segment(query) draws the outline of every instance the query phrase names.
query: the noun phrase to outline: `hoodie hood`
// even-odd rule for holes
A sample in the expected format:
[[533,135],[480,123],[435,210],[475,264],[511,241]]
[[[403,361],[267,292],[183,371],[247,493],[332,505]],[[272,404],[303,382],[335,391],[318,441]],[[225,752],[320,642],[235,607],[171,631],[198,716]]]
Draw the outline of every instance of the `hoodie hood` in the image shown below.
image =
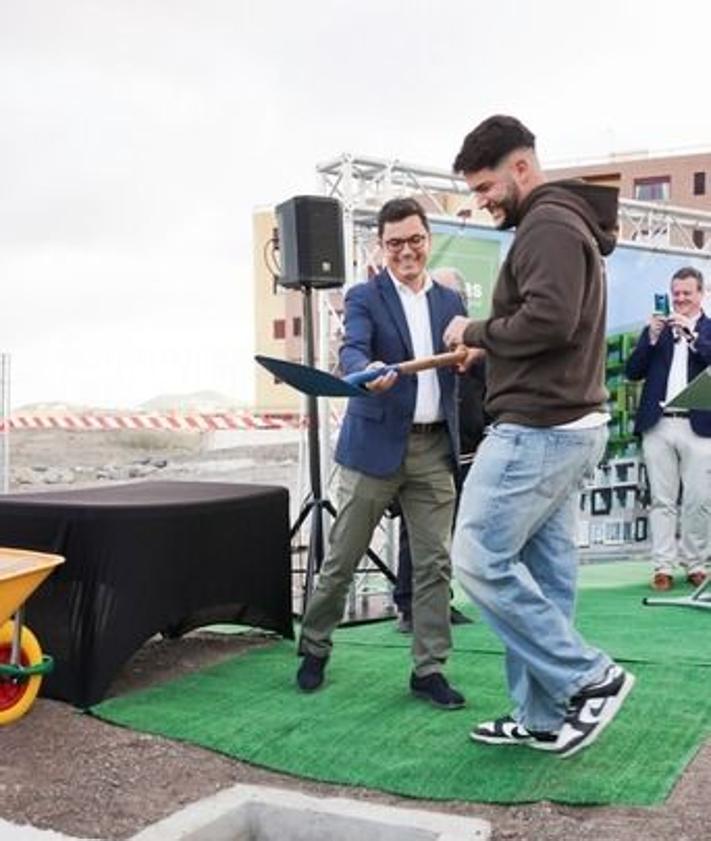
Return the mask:
[[517,227],[534,206],[541,204],[552,204],[568,208],[582,218],[597,241],[602,255],[607,257],[614,249],[617,241],[618,227],[618,202],[619,192],[617,188],[603,185],[593,184],[577,179],[568,179],[547,182],[536,188],[529,194],[521,205],[516,223]]

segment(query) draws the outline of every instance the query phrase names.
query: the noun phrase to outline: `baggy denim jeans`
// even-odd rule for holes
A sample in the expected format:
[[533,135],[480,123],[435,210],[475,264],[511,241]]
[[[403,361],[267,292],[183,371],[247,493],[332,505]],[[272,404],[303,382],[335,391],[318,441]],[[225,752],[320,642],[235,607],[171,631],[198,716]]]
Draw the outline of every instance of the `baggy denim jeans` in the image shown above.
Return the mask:
[[582,479],[602,458],[607,438],[607,426],[578,430],[534,427],[505,423],[495,424],[481,444],[462,492],[452,552],[455,575],[468,596],[479,606],[486,621],[503,642],[506,652],[506,674],[515,719],[533,731],[558,731],[562,725],[569,700],[583,685],[600,678],[611,661],[607,654],[588,645],[573,627],[577,573],[577,554],[574,535],[578,489]]

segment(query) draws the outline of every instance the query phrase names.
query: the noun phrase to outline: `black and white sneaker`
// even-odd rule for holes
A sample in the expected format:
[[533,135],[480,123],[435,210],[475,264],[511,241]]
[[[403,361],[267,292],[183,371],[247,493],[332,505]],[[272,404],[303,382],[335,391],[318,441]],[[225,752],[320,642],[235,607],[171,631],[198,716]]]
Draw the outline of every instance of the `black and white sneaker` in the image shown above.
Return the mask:
[[470,733],[470,738],[474,741],[490,744],[507,745],[523,745],[542,750],[552,750],[556,749],[558,734],[538,731],[533,732],[528,730],[509,715],[492,721],[483,722],[475,727]]
[[579,690],[570,702],[573,705],[590,698],[599,698],[617,694],[625,679],[625,673],[623,669],[615,663],[611,663],[607,668],[601,678],[597,681],[587,684]]
[[[635,681],[634,676],[617,666],[607,668],[607,685],[604,678],[597,684],[591,684],[585,687],[571,700],[571,704],[563,726],[559,734],[554,750],[563,758],[571,756],[594,742],[616,715],[633,686]],[[608,691],[604,692],[605,684]]]

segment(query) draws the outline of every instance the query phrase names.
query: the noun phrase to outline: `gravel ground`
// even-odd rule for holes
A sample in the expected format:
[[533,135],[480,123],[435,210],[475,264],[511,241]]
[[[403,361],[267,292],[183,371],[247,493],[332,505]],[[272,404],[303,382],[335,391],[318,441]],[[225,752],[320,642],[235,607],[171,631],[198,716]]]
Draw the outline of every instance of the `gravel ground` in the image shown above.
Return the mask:
[[[704,745],[664,805],[653,808],[566,807],[546,802],[512,807],[415,801],[366,790],[319,784],[257,768],[200,748],[111,726],[58,702],[40,699],[26,717],[0,732],[0,817],[18,824],[27,823],[81,837],[121,840],[189,803],[237,783],[264,784],[331,796],[344,796],[397,805],[431,809],[486,818],[493,824],[495,841],[561,841],[573,838],[594,841],[702,841],[711,838],[711,810],[707,793],[711,790],[711,744]],[[135,458],[167,458],[161,477],[286,484],[294,491],[297,484],[296,443],[276,435],[261,445],[252,438],[237,449],[206,454],[195,440],[169,448],[159,437],[138,447],[120,434],[28,432],[13,439],[13,466],[125,465]],[[147,643],[126,666],[112,686],[112,695],[177,677],[269,641],[265,635],[227,636],[196,632],[178,640],[153,640]]]

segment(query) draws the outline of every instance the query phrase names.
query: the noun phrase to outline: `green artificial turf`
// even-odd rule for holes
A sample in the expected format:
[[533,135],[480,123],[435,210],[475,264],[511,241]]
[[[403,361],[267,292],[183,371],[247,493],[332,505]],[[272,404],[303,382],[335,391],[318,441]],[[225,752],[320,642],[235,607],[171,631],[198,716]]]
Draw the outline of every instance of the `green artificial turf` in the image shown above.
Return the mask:
[[[641,599],[653,595],[649,587],[649,565],[638,562],[621,562],[585,566],[581,568],[576,625],[586,640],[604,649],[617,659],[629,662],[670,663],[684,662],[711,665],[711,611],[674,607],[644,606]],[[455,647],[457,651],[503,652],[498,639],[480,618],[475,607],[458,594],[457,606],[473,620],[474,624],[453,627]],[[336,641],[360,645],[396,646],[409,648],[411,638],[395,632],[393,622],[371,624],[365,634],[361,626],[344,627],[337,631]],[[694,590],[691,586],[679,583],[670,596],[686,595]]]
[[640,598],[648,593],[639,565],[606,565],[617,569],[583,571],[578,625],[589,640],[604,647],[636,675],[637,684],[617,717],[593,746],[568,760],[522,747],[497,747],[475,744],[467,736],[472,724],[508,711],[500,647],[481,621],[455,628],[455,652],[446,671],[451,680],[469,699],[464,710],[443,712],[411,697],[407,688],[410,666],[407,637],[397,634],[391,622],[338,630],[325,688],[309,696],[297,692],[294,682],[296,663],[294,644],[283,642],[236,657],[217,666],[156,687],[106,701],[91,710],[95,715],[117,724],[193,743],[249,762],[304,777],[383,790],[417,798],[507,803],[547,800],[569,803],[653,804],[662,801],[711,728],[711,671],[708,651],[710,613],[687,609],[642,607]]

